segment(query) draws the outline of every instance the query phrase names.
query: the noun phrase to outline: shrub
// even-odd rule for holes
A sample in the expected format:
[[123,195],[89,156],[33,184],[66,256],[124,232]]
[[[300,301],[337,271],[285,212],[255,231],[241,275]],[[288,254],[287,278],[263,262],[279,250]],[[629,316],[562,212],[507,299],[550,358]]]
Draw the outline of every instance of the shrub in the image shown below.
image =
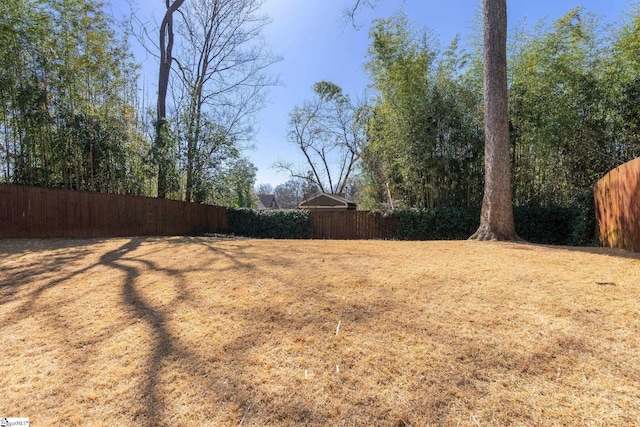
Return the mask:
[[262,238],[291,239],[303,239],[310,238],[313,230],[311,220],[307,212],[296,210],[257,210],[242,208],[227,208],[227,217],[229,232],[233,234],[247,237]]
[[388,238],[402,240],[444,240],[467,239],[479,226],[479,211],[475,209],[445,208],[429,209],[398,209],[385,212],[383,216],[389,232]]
[[[577,195],[571,206],[553,206],[527,205],[514,208],[514,217],[517,234],[530,243],[581,246],[598,245],[595,236],[595,213],[592,193],[587,191]],[[477,230],[480,220],[480,208],[437,208],[432,210],[422,209],[400,209],[383,212],[383,226],[386,231],[386,238],[401,240],[457,240],[466,239]],[[242,236],[260,238],[303,239],[312,238],[313,225],[308,212],[297,210],[262,210],[227,208],[227,217],[230,233]]]
[[532,243],[574,246],[597,246],[595,231],[596,226],[594,201],[591,191],[584,191],[576,195],[572,203],[568,206],[558,206],[542,207],[538,205],[519,206],[514,209],[514,215],[516,230],[520,237]]
[[519,236],[528,242],[540,244],[567,245],[569,241],[572,217],[570,209],[565,207],[555,206],[544,207],[537,205],[528,205],[524,206],[519,206],[514,208],[514,218],[516,230]]
[[586,190],[577,194],[570,207],[573,217],[569,244],[576,246],[598,246],[599,244],[596,235],[596,220],[594,196],[592,190]]
[[[593,198],[590,192],[579,193],[572,205],[566,207],[554,205],[545,207],[536,204],[514,207],[514,218],[517,234],[528,242],[539,244],[566,245],[578,246],[597,245],[595,238],[595,218]],[[387,211],[383,215],[388,233],[388,238],[402,240],[456,240],[467,239],[477,230],[480,220],[480,209],[476,208],[465,209],[459,208],[437,208],[432,210],[422,209],[403,209]]]

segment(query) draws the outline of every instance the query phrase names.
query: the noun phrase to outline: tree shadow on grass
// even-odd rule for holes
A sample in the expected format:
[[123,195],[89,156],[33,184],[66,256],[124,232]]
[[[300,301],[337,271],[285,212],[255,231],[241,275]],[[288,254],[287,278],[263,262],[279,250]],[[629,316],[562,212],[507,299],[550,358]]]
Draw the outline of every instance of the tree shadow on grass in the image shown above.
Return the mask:
[[621,249],[613,248],[581,246],[573,246],[551,245],[539,244],[524,242],[511,246],[510,249],[518,251],[531,251],[537,248],[543,248],[551,250],[557,250],[604,256],[640,260],[640,252],[634,252]]
[[[244,422],[253,425],[260,423],[280,425],[328,425],[340,415],[349,424],[363,424],[387,423],[401,418],[395,413],[387,413],[384,421],[375,419],[368,405],[373,405],[376,410],[387,407],[384,400],[367,389],[361,379],[367,377],[368,361],[371,356],[366,349],[354,347],[354,340],[377,327],[387,315],[399,309],[381,287],[365,287],[346,298],[341,293],[341,283],[331,283],[331,278],[314,279],[299,270],[302,265],[313,271],[315,265],[295,264],[296,271],[288,271],[295,256],[279,251],[279,243],[274,243],[273,248],[267,255],[257,256],[245,248],[252,242],[246,242],[239,245],[238,251],[229,251],[223,256],[230,256],[237,265],[253,264],[255,273],[268,279],[260,295],[254,298],[250,304],[238,304],[235,316],[246,327],[232,340],[220,347],[228,370],[239,373],[234,386],[240,402],[240,414]],[[355,414],[350,412],[348,395],[359,392],[367,397]],[[318,242],[319,248],[305,256],[322,264],[325,258],[336,254],[322,251],[322,242]],[[196,241],[218,254],[227,250],[206,239]],[[341,395],[347,402],[330,398],[341,407],[334,407],[332,403],[318,401],[335,394]],[[235,257],[239,252],[249,257]],[[312,378],[322,379],[316,385]]]
[[[7,262],[13,257],[14,259],[10,266],[9,262],[0,263],[0,307],[14,300],[22,290],[38,280],[46,282],[30,292],[21,307],[13,312],[21,317],[29,314],[30,308],[43,293],[72,278],[93,269],[96,265],[91,265],[61,275],[60,271],[72,264],[81,261],[99,249],[94,248],[104,240],[92,239],[79,239],[75,240],[61,239],[28,240],[10,240],[0,241],[0,253]],[[22,256],[44,252],[48,254],[35,259],[31,256],[29,261],[21,260]]]
[[[129,309],[134,317],[146,323],[152,332],[153,348],[145,364],[146,368],[142,387],[145,398],[146,414],[147,421],[153,425],[159,424],[160,420],[162,401],[158,394],[158,386],[161,381],[160,374],[162,362],[168,356],[178,352],[174,344],[174,340],[166,327],[167,320],[165,313],[151,306],[140,294],[136,288],[136,282],[141,274],[140,269],[130,264],[135,263],[147,264],[147,267],[158,268],[152,263],[133,258],[127,260],[127,255],[140,247],[141,239],[133,239],[117,249],[103,255],[100,259],[100,263],[125,273],[126,276],[122,285],[122,294],[124,306]],[[175,277],[180,275],[176,272],[171,272]],[[181,284],[180,288],[185,289]]]
[[[225,399],[234,401],[239,411],[244,413],[249,408],[247,402],[253,401],[253,397],[244,394],[243,390],[251,389],[251,385],[243,384],[241,379],[232,375],[239,372],[233,369],[212,370],[209,365],[213,361],[191,351],[170,329],[172,309],[164,309],[156,306],[145,298],[138,285],[144,271],[161,272],[166,278],[172,278],[177,282],[178,294],[171,302],[170,307],[176,307],[183,303],[195,302],[193,296],[189,293],[183,269],[170,268],[131,254],[138,250],[143,240],[134,238],[120,247],[103,255],[99,263],[112,269],[122,271],[125,276],[122,282],[122,298],[123,306],[135,320],[144,322],[150,331],[152,346],[143,365],[142,381],[140,385],[141,393],[144,397],[144,413],[138,415],[137,421],[153,426],[166,424],[168,416],[166,412],[171,403],[162,391],[168,379],[163,377],[162,370],[168,363],[175,370],[184,369],[193,387],[208,390],[219,389]],[[204,245],[216,255],[230,261],[232,266],[228,269],[255,270],[264,260],[248,254],[245,246],[226,248],[216,245],[214,241],[185,237],[169,241],[173,244],[190,244],[195,243]],[[212,353],[219,354],[232,365],[243,359],[245,347],[228,344],[217,348],[212,348]],[[244,335],[237,338],[239,342],[246,342]],[[254,341],[253,345],[260,345],[259,341]],[[217,273],[221,269],[217,268],[212,273]],[[218,343],[212,342],[213,347]]]
[[[144,344],[140,353],[130,353],[128,357],[141,358],[135,396],[141,396],[140,411],[123,412],[135,423],[152,426],[169,424],[172,394],[165,389],[170,379],[165,375],[167,367],[184,375],[189,386],[211,396],[211,408],[200,402],[191,408],[204,420],[203,413],[225,410],[232,413],[221,417],[231,423],[253,424],[258,423],[321,425],[335,419],[337,409],[325,404],[314,405],[299,387],[306,366],[297,366],[288,371],[287,359],[273,361],[280,364],[280,374],[266,373],[262,379],[258,377],[267,365],[260,357],[273,357],[288,352],[293,359],[307,356],[302,349],[297,355],[295,348],[313,345],[309,338],[315,337],[317,345],[324,345],[325,338],[335,349],[334,356],[318,362],[314,370],[323,369],[332,375],[323,392],[327,394],[337,393],[346,397],[350,390],[363,386],[357,379],[367,374],[347,376],[334,374],[336,363],[348,370],[346,363],[356,357],[354,364],[366,365],[365,354],[347,354],[350,330],[362,332],[371,328],[394,307],[382,290],[365,301],[352,299],[345,302],[333,287],[298,287],[288,270],[293,258],[277,251],[253,250],[254,243],[188,237],[169,239],[170,245],[191,244],[202,246],[210,256],[204,256],[201,267],[183,266],[161,262],[172,253],[162,246],[163,254],[145,244],[154,242],[154,238],[135,238],[124,240],[120,246],[63,275],[44,279],[23,297],[24,301],[13,315],[15,321],[33,316],[46,319],[52,340],[60,337],[58,345],[104,344],[109,337],[116,337],[131,325],[144,324]],[[233,277],[244,291],[253,286],[246,281],[266,276],[283,283],[282,287],[271,288],[245,308],[241,303],[227,302],[239,330],[225,335],[224,342],[217,341],[214,334],[206,336],[205,349],[194,350],[189,347],[190,338],[180,337],[173,315],[193,304],[193,310],[202,311],[190,289],[194,284],[187,275],[191,268],[202,268],[205,273],[214,276],[223,270],[238,271]],[[104,312],[95,312],[96,321],[105,321],[108,326],[93,336],[58,313],[56,307],[38,304],[46,292],[99,267],[106,267],[101,275],[113,276],[108,286],[117,287],[119,293],[118,308],[125,312],[120,319],[103,319]],[[157,274],[161,281],[171,281],[176,291],[164,305],[147,296],[146,272]],[[72,352],[73,359],[64,360],[70,369],[93,371],[92,357],[99,355],[99,348],[85,352]],[[366,405],[373,404],[383,406],[371,392],[359,415],[366,413]],[[219,328],[225,325],[214,320],[204,327]],[[211,290],[225,291],[225,285],[218,283]],[[342,321],[342,330],[336,338],[337,321]],[[339,410],[349,420],[348,406]],[[289,303],[296,304],[297,312],[291,313]],[[218,305],[209,301],[207,308],[215,309]],[[264,386],[264,381],[271,383],[273,389]],[[226,404],[223,410],[213,406]],[[225,260],[219,265],[212,265],[219,260]],[[360,296],[368,296],[364,289]],[[396,415],[387,415],[389,421]]]
[[[188,236],[176,241],[176,244],[185,243],[190,243],[199,245],[205,247],[216,256],[220,256],[232,263],[231,269],[241,268],[247,270],[254,270],[258,268],[258,264],[263,265],[269,261],[267,258],[256,258],[255,255],[249,255],[247,250],[251,247],[251,243],[246,240],[233,239],[227,238],[211,238],[196,236]],[[224,246],[219,243],[226,242]],[[229,244],[234,244],[230,248]]]
[[640,252],[633,252],[621,249],[612,248],[596,247],[574,247],[560,246],[556,247],[552,246],[544,246],[553,249],[557,249],[567,251],[574,252],[597,255],[618,258],[623,258],[627,259],[640,260]]
[[86,251],[97,244],[103,243],[109,239],[102,238],[71,239],[61,238],[47,238],[45,239],[0,239],[0,256],[5,257],[33,253],[38,253],[44,251],[69,251],[73,253],[81,250]]
[[[92,354],[89,347],[103,343],[119,334],[134,322],[145,322],[151,332],[153,345],[148,357],[141,387],[146,400],[145,418],[148,425],[158,425],[163,404],[158,392],[160,367],[167,356],[190,358],[194,357],[178,347],[166,327],[167,321],[165,312],[146,301],[137,288],[137,282],[141,276],[143,267],[173,278],[178,290],[174,303],[188,299],[181,271],[161,267],[155,263],[131,254],[153,238],[131,238],[118,248],[102,255],[93,262],[83,265],[82,261],[99,253],[101,247],[91,247],[102,241],[90,240],[71,240],[25,241],[21,248],[15,250],[4,247],[3,253],[21,254],[29,252],[42,252],[46,255],[15,267],[0,266],[0,290],[2,297],[1,305],[19,302],[15,307],[5,310],[6,314],[2,320],[3,329],[10,330],[14,324],[25,321],[43,322],[51,341],[57,341],[65,355],[65,364],[73,371],[91,370],[90,361]],[[43,298],[47,292],[68,284],[71,280],[80,278],[96,269],[107,267],[113,272],[106,271],[103,275],[112,275],[122,287],[122,307],[128,314],[130,321],[113,319],[95,318],[91,321],[102,322],[112,327],[102,328],[97,332],[88,334],[61,312],[62,305],[74,304],[73,297],[65,298],[64,294],[53,303]],[[86,290],[73,289],[71,293],[77,298],[78,290],[82,296],[93,291],[90,284],[82,283]],[[124,274],[122,281],[114,273],[118,271]],[[76,261],[80,264],[78,268],[68,267]]]

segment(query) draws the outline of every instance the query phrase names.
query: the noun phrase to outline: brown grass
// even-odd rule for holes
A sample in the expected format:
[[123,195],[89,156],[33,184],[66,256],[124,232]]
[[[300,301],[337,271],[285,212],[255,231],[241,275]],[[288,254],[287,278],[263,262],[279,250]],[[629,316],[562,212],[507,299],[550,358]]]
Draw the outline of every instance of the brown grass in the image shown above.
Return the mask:
[[464,426],[636,425],[640,417],[640,256],[601,249],[548,248],[542,246],[470,242],[382,242],[238,240],[194,237],[93,240],[0,240],[0,416],[30,417],[31,425],[266,426],[293,425],[406,426],[441,425]]

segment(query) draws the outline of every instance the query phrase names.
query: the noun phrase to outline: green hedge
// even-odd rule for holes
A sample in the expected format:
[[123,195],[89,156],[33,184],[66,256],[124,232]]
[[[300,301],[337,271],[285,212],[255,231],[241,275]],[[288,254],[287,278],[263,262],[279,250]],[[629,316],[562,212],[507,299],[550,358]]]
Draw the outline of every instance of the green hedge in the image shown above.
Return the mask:
[[528,242],[541,244],[564,245],[569,244],[571,232],[572,213],[569,208],[557,206],[542,207],[537,205],[530,205],[528,206],[520,206],[514,208],[514,219],[516,227],[516,231],[521,238]]
[[569,206],[556,206],[544,207],[533,205],[514,208],[514,217],[517,233],[524,239],[532,243],[575,246],[597,246],[595,208],[593,194],[589,191],[585,191],[578,194]]
[[[552,206],[546,207],[535,205],[514,207],[514,218],[517,232],[520,237],[531,243],[575,246],[588,246],[597,245],[595,234],[595,215],[593,197],[590,191],[578,194],[571,206]],[[480,209],[438,208],[430,210],[418,209],[402,209],[383,212],[384,226],[388,231],[387,238],[398,240],[459,240],[466,239],[476,231],[479,225]],[[227,217],[230,234],[259,238],[303,239],[312,238],[313,225],[308,212],[299,210],[262,210],[227,208]]]
[[432,210],[422,209],[398,209],[384,212],[383,217],[390,233],[388,238],[400,240],[454,240],[467,239],[479,226],[479,209],[437,208]]
[[[514,218],[517,234],[530,243],[576,246],[590,246],[597,245],[595,234],[595,214],[593,197],[589,191],[579,194],[571,205],[566,207],[558,206],[545,207],[536,205],[514,207]],[[457,240],[466,239],[477,230],[480,220],[480,209],[437,208],[432,210],[418,209],[405,209],[388,211],[383,214],[389,233],[388,238],[400,240]]]
[[290,239],[304,239],[311,238],[313,227],[309,215],[306,211],[296,210],[257,210],[241,208],[227,208],[227,218],[229,233],[246,237],[263,238]]
[[570,206],[572,214],[571,231],[569,244],[576,246],[599,246],[597,235],[597,225],[595,209],[595,202],[593,192],[589,189],[578,194]]

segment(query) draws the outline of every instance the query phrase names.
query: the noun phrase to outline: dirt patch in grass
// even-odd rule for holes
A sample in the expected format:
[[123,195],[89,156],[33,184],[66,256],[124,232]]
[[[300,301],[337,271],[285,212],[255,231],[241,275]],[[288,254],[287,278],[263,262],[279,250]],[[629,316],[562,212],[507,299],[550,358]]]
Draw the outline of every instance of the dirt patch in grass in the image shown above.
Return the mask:
[[640,418],[640,259],[636,254],[600,249],[553,248],[533,245],[468,242],[385,242],[239,240],[195,237],[92,240],[0,240],[0,416],[29,417],[33,426],[68,425],[213,426],[343,425],[364,426],[635,425]]

